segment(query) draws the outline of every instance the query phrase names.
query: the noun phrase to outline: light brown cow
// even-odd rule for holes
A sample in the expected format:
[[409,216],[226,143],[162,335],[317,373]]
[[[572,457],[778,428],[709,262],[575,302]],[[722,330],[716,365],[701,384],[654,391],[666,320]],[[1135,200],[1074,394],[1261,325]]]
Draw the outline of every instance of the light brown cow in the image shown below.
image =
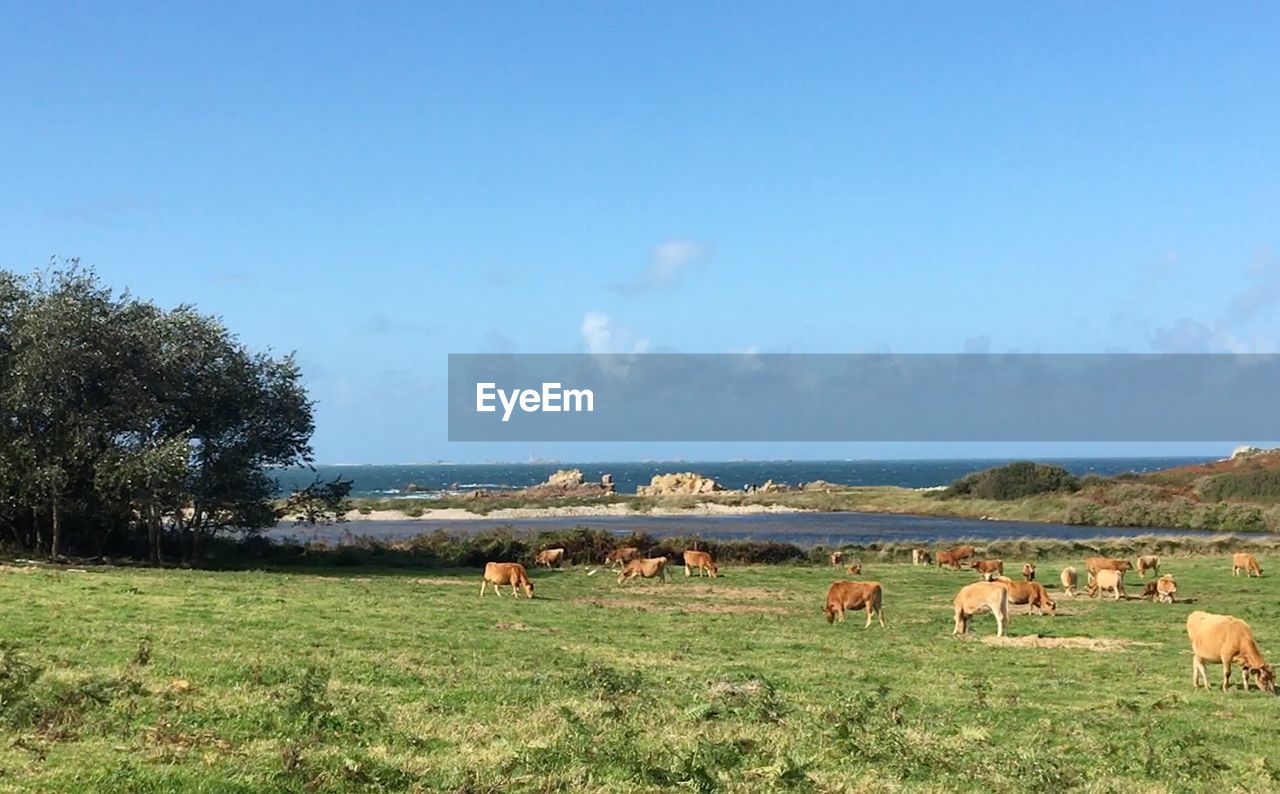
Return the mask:
[[691,576],[691,569],[698,568],[700,576],[705,574],[714,578],[718,576],[718,567],[709,553],[703,551],[685,550],[683,557],[686,576]]
[[927,565],[931,564],[931,556],[928,550],[921,548],[914,548],[911,553],[912,555],[912,565]]
[[937,567],[941,568],[944,564],[949,566],[956,571],[961,569],[959,558],[955,557],[953,553],[949,551],[939,551],[936,556]]
[[830,562],[833,567],[838,567],[842,564],[844,557],[844,553],[841,551],[835,551],[830,554]]
[[1217,662],[1223,665],[1222,691],[1228,691],[1232,663],[1238,659],[1242,667],[1243,687],[1248,691],[1250,674],[1254,675],[1254,682],[1258,687],[1272,694],[1276,693],[1274,668],[1266,663],[1247,623],[1235,617],[1195,611],[1188,616],[1186,626],[1193,652],[1193,687],[1198,688],[1201,681],[1209,688],[1205,662]]
[[640,551],[637,547],[620,547],[606,554],[605,565],[624,564],[641,557]]
[[535,565],[544,565],[549,568],[553,567],[560,567],[563,561],[565,554],[565,548],[554,548],[541,551],[535,556]]
[[1022,569],[1022,574],[1025,581],[1035,581],[1036,567],[1034,563],[1025,563]]
[[993,560],[976,560],[971,563],[971,568],[979,573],[982,578],[990,582],[995,575],[1003,575],[1004,571],[1003,565],[1003,561],[998,558]]
[[1138,574],[1141,578],[1145,578],[1146,572],[1151,571],[1154,575],[1159,576],[1159,558],[1154,555],[1144,555],[1137,558],[1137,570]]
[[957,545],[950,550],[957,560],[963,560],[971,558],[975,555],[975,547],[971,545]]
[[1077,591],[1078,581],[1077,572],[1074,567],[1065,567],[1060,574],[1060,580],[1066,597],[1070,598],[1074,598]]
[[855,562],[845,568],[846,572],[857,575],[862,573],[862,567],[860,562]]
[[1168,603],[1173,603],[1177,590],[1176,583],[1170,574],[1147,582],[1141,596],[1157,602]]
[[878,582],[837,581],[829,587],[824,612],[829,623],[833,623],[838,615],[840,622],[844,622],[846,610],[866,609],[867,619],[864,629],[871,626],[873,616],[877,616],[881,627],[885,627],[884,611],[882,603],[882,585]]
[[622,584],[629,579],[638,577],[647,578],[658,578],[665,584],[668,576],[666,568],[668,561],[667,557],[656,557],[633,560],[627,563],[618,578],[618,584]]
[[495,592],[501,596],[500,585],[510,584],[513,596],[518,596],[517,586],[523,589],[528,598],[532,599],[534,594],[534,586],[527,574],[525,567],[519,563],[488,562],[485,566],[480,594],[484,595],[486,586],[492,585]]
[[1056,604],[1050,597],[1046,589],[1039,583],[1032,581],[1015,581],[1005,577],[998,577],[994,582],[1003,586],[1009,591],[1009,603],[1015,605],[1028,604],[1030,610],[1042,615],[1047,611],[1050,614],[1056,614]]
[[1234,553],[1232,557],[1232,571],[1234,576],[1238,576],[1241,571],[1245,571],[1248,576],[1254,576],[1261,577],[1262,571],[1255,556],[1248,553]]
[[1009,617],[1008,609],[1009,593],[1003,583],[976,582],[963,587],[953,600],[954,614],[954,624],[953,635],[966,634],[972,617],[976,614],[989,610],[995,617],[997,625],[997,636],[1004,636]]
[[1114,600],[1119,600],[1125,596],[1125,590],[1123,572],[1109,569],[1104,569],[1099,571],[1091,577],[1087,590],[1090,597],[1095,597],[1102,591],[1111,590],[1114,594]]
[[1089,557],[1086,561],[1086,569],[1091,574],[1095,574],[1100,570],[1114,570],[1121,573],[1133,569],[1132,565],[1128,560],[1102,557]]

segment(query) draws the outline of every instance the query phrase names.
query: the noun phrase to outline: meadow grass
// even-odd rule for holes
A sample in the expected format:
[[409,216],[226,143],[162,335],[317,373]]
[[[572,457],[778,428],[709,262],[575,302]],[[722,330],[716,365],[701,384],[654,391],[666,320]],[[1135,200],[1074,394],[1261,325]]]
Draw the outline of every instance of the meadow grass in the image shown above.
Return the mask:
[[[1276,735],[1280,699],[1255,692],[1193,691],[1184,619],[1193,608],[1234,614],[1250,621],[1265,653],[1280,657],[1280,581],[1263,558],[1264,579],[1232,578],[1227,557],[1169,557],[1162,566],[1179,581],[1179,604],[1060,599],[1058,617],[1014,615],[1010,636],[1115,640],[1092,649],[989,644],[993,619],[975,619],[976,636],[952,640],[950,598],[973,574],[869,560],[863,578],[883,582],[888,628],[862,629],[862,613],[831,627],[820,613],[826,586],[843,575],[816,565],[726,567],[721,578],[618,584],[608,571],[589,566],[534,572],[537,598],[479,597],[479,571],[386,569],[222,572],[136,568],[65,569],[7,567],[0,572],[5,604],[0,662],[0,789],[18,791],[644,791],[676,788],[702,791],[1280,790]],[[1040,577],[1057,595],[1056,575],[1066,559],[1040,560]]]

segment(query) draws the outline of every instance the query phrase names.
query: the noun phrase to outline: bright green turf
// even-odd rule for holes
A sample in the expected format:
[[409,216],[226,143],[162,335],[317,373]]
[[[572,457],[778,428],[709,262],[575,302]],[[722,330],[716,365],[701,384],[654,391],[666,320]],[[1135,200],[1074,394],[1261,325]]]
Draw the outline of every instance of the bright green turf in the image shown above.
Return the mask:
[[[1280,699],[1255,692],[1192,691],[1184,619],[1193,608],[1232,613],[1251,622],[1264,652],[1280,660],[1280,577],[1232,578],[1225,558],[1166,559],[1189,603],[1062,601],[1059,617],[1014,616],[1011,636],[1115,638],[1136,643],[1112,651],[1002,647],[951,638],[950,598],[973,574],[871,562],[862,578],[884,582],[889,628],[862,630],[863,615],[829,627],[820,612],[832,569],[792,566],[727,568],[721,579],[617,584],[607,571],[537,571],[537,599],[479,596],[477,571],[242,573],[131,569],[85,572],[2,569],[4,665],[0,672],[0,790],[59,791],[658,790],[677,786],[697,790],[1090,790],[1094,791],[1279,790]],[[1041,578],[1057,592],[1058,561],[1040,564]],[[993,634],[995,623],[987,615],[974,620],[978,637]]]

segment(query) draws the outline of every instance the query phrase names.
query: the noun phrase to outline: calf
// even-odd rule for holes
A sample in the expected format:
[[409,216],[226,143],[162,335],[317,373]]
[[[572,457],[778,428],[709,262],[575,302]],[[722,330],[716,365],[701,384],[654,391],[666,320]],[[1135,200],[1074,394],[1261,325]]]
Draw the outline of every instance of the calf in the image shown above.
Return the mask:
[[620,573],[617,581],[619,585],[630,579],[638,577],[647,578],[659,578],[665,585],[668,575],[666,569],[668,561],[666,557],[657,557],[637,559],[628,562]]
[[975,547],[971,545],[957,545],[950,550],[957,560],[963,560],[971,558],[975,555]]
[[972,617],[976,614],[989,610],[995,617],[997,625],[997,636],[1004,636],[1009,618],[1008,608],[1009,594],[1003,583],[978,582],[964,586],[953,600],[954,614],[954,624],[953,635],[966,634]]
[[1086,559],[1086,569],[1091,574],[1095,574],[1101,570],[1114,570],[1123,573],[1133,568],[1132,564],[1127,560],[1101,557],[1091,557]]
[[1170,574],[1147,582],[1141,596],[1157,602],[1168,603],[1173,603],[1177,590],[1176,583]]
[[839,567],[843,561],[844,557],[844,553],[841,551],[835,551],[830,554],[830,562],[833,567]]
[[535,565],[544,565],[549,568],[553,567],[560,567],[563,561],[565,553],[565,548],[554,548],[541,551],[535,556]]
[[713,578],[718,577],[718,568],[710,554],[704,551],[686,550],[683,555],[684,565],[686,576],[691,576],[691,569],[698,569],[700,575],[708,575]]
[[972,561],[971,568],[979,573],[982,578],[989,581],[996,575],[1003,575],[1004,571],[1003,565],[1003,561],[999,559],[991,560]]
[[862,573],[862,567],[859,561],[854,563],[846,567],[846,572],[856,575]]
[[866,609],[867,621],[864,628],[870,628],[873,616],[877,616],[881,627],[885,626],[882,602],[882,585],[878,582],[865,582],[837,581],[829,587],[824,611],[829,624],[833,623],[838,615],[840,622],[844,622],[846,610]]
[[1261,577],[1262,571],[1256,558],[1253,554],[1245,553],[1234,553],[1232,557],[1232,571],[1234,576],[1238,576],[1241,571],[1245,571],[1248,576],[1254,576]]
[[1217,662],[1223,665],[1222,690],[1227,691],[1233,662],[1239,660],[1242,666],[1243,686],[1247,692],[1251,673],[1258,688],[1273,694],[1276,692],[1274,671],[1271,665],[1266,664],[1248,624],[1238,618],[1195,610],[1188,617],[1186,626],[1193,653],[1193,687],[1198,688],[1201,681],[1209,688],[1205,662]]
[[1125,590],[1123,572],[1114,570],[1105,569],[1099,571],[1091,578],[1087,589],[1090,597],[1095,597],[1102,591],[1111,590],[1114,594],[1114,600],[1119,600],[1125,596]]
[[1075,598],[1078,581],[1076,568],[1072,567],[1066,567],[1061,571],[1060,580],[1066,597],[1071,598]]
[[936,556],[937,567],[941,568],[944,564],[948,565],[954,570],[961,570],[960,559],[956,557],[951,551],[939,551]]
[[1014,581],[1005,577],[1001,577],[994,582],[1005,587],[1009,594],[1009,604],[1027,604],[1030,610],[1042,615],[1046,613],[1056,614],[1056,603],[1051,599],[1043,585],[1032,581]]
[[605,565],[623,564],[640,558],[641,554],[639,549],[635,547],[621,547],[610,552],[605,556]]
[[929,565],[931,562],[931,555],[926,549],[920,548],[914,548],[911,553],[912,555],[912,565]]
[[1137,572],[1141,578],[1145,578],[1146,572],[1151,571],[1154,575],[1159,576],[1159,560],[1157,556],[1151,555],[1144,555],[1137,558]]
[[1022,569],[1022,574],[1025,581],[1035,581],[1036,567],[1034,563],[1025,563]]
[[480,594],[482,598],[488,585],[492,585],[495,592],[501,595],[500,585],[507,584],[511,586],[513,597],[518,596],[517,587],[522,588],[529,599],[533,599],[534,586],[528,576],[525,568],[522,564],[512,563],[488,562],[485,566]]

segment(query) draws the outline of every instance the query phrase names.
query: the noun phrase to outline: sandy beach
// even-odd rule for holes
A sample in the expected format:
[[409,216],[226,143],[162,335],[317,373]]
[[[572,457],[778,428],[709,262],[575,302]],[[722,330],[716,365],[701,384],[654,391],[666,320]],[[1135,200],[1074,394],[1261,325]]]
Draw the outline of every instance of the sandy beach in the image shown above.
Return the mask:
[[797,508],[779,505],[727,505],[704,501],[688,508],[675,508],[655,507],[648,510],[635,510],[624,504],[592,506],[573,506],[534,508],[504,508],[491,511],[486,514],[475,513],[461,508],[442,508],[425,510],[421,515],[411,516],[399,510],[377,510],[366,513],[353,510],[346,514],[347,521],[405,521],[506,520],[552,518],[651,516],[719,516],[811,512]]

